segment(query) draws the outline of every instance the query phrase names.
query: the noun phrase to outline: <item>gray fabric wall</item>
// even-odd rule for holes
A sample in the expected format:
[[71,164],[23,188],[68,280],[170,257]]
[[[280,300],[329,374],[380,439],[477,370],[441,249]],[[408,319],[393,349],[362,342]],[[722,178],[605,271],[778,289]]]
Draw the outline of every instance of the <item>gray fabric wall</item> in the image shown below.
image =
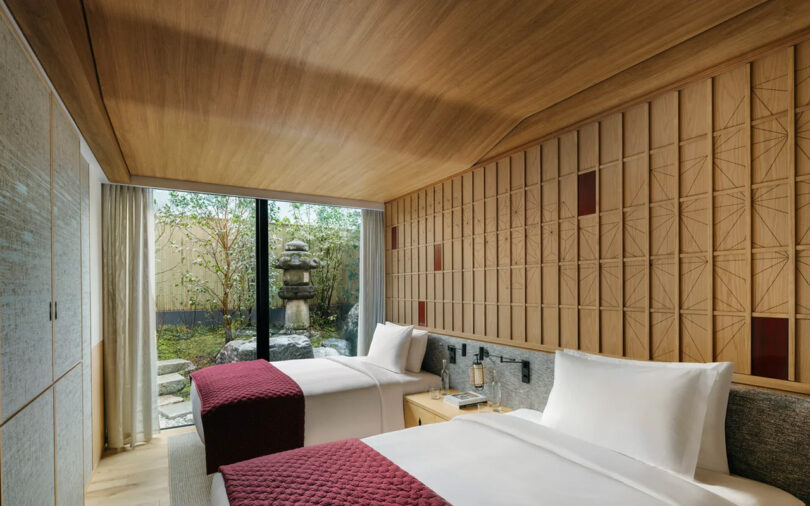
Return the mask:
[[[727,452],[732,473],[776,486],[791,493],[810,505],[810,398],[743,387],[733,386],[730,396],[726,425]],[[484,346],[492,355],[502,355],[520,360],[529,360],[531,365],[531,381],[528,385],[521,382],[520,364],[500,364],[497,359],[486,359],[484,363],[490,377],[494,370],[502,386],[502,404],[511,407],[522,407],[543,410],[553,383],[554,354],[532,351],[433,334],[430,334],[423,369],[438,374],[441,370],[443,359],[449,359],[448,345],[456,346],[457,360],[455,364],[448,364],[452,387],[461,390],[469,390],[468,369],[479,346]],[[461,357],[462,344],[467,344],[467,356]]]

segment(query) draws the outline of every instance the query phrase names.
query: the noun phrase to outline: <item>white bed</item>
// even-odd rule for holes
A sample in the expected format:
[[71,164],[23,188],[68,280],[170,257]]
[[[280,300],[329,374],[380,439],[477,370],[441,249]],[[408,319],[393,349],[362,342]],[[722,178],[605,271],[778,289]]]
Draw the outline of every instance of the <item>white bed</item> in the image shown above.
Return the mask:
[[[431,387],[440,387],[441,380],[437,375],[426,372],[412,372],[396,373],[370,363],[365,357],[329,357],[273,362],[275,366],[295,381],[301,388],[305,397],[305,446],[348,438],[361,438],[404,428],[403,395],[426,391]],[[195,425],[201,439],[204,443],[207,437],[216,437],[215,434],[204,435],[200,413],[201,405],[196,387],[192,380],[191,391],[192,407]]]
[[[699,471],[693,481],[538,424],[541,413],[519,409],[513,416],[492,414],[458,416],[451,422],[429,425],[368,437],[362,440],[429,487],[452,504],[464,505],[519,504],[615,504],[619,505],[672,504],[708,505],[736,504],[743,506],[767,505],[778,506],[803,504],[789,494],[768,485],[722,473]],[[229,506],[221,474],[216,473],[211,487],[211,505]]]

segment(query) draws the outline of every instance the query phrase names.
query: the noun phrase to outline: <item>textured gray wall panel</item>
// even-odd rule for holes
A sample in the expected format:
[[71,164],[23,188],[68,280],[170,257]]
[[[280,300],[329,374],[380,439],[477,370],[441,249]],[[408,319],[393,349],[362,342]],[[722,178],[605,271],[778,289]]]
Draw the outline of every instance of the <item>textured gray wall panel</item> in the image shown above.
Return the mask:
[[91,338],[90,277],[89,257],[90,253],[89,232],[89,167],[87,162],[82,158],[80,171],[81,181],[81,260],[82,294],[81,300],[82,308],[82,346],[83,406],[84,428],[84,480],[85,484],[89,481],[92,470],[92,401],[91,368],[91,351],[92,347]]
[[82,337],[81,277],[80,211],[81,203],[80,180],[79,168],[80,148],[78,136],[66,116],[55,104],[52,116],[53,140],[53,183],[54,257],[54,298],[58,305],[58,317],[54,323],[54,375],[58,378],[82,359],[81,341]]
[[54,390],[55,394],[56,460],[56,479],[57,503],[61,506],[80,506],[83,502],[84,478],[83,453],[82,392],[82,374],[81,367],[76,367],[56,383]]
[[734,387],[730,395],[726,423],[726,438],[730,469],[732,473],[768,483],[791,493],[810,505],[810,399],[749,388]]
[[[473,356],[481,345],[494,355],[501,355],[518,360],[528,360],[531,365],[531,381],[528,385],[521,382],[521,364],[502,364],[491,357],[484,361],[488,382],[494,371],[501,384],[502,404],[512,407],[522,407],[542,410],[546,403],[553,381],[554,354],[545,353],[433,334],[430,334],[423,369],[437,374],[441,372],[442,359],[448,359],[448,345],[455,345],[457,349],[457,364],[449,364],[452,387],[461,390],[471,390],[468,371],[473,360]],[[467,357],[461,357],[461,349],[463,343],[467,343]]]
[[49,92],[6,24],[0,21],[0,253],[0,332],[2,399],[2,421],[7,419],[52,383],[52,334],[48,311],[51,295],[51,250]]
[[0,502],[4,505],[27,506],[44,506],[54,504],[54,442],[53,389],[47,391],[6,423],[0,430],[2,441],[2,498]]

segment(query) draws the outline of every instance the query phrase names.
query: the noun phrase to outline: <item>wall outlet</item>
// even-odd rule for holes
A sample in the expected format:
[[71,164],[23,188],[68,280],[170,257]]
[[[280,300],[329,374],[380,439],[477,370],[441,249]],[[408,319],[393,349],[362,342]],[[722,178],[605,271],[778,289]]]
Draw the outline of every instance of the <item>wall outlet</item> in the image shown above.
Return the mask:
[[467,347],[466,343],[462,343],[461,354],[462,357],[466,357],[467,351]]
[[530,362],[526,360],[521,362],[522,368],[521,377],[522,383],[530,383],[530,377],[531,379],[530,370]]
[[451,364],[455,364],[456,362],[456,347],[453,345],[448,345],[449,363]]

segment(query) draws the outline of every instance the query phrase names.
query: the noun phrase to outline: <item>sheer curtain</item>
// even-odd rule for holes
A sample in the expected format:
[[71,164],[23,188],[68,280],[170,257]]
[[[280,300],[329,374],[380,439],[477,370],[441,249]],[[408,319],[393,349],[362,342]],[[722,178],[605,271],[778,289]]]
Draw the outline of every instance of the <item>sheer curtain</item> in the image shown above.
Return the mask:
[[384,256],[384,215],[383,211],[367,210],[363,209],[362,214],[362,220],[360,254],[360,299],[358,323],[358,343],[357,347],[358,355],[367,355],[372,335],[377,323],[384,322],[384,279],[385,275]]
[[104,185],[102,194],[103,252],[103,347],[105,418],[108,443],[112,449],[149,441],[158,430],[156,344],[154,304],[154,227],[152,191],[148,189],[114,185]]

